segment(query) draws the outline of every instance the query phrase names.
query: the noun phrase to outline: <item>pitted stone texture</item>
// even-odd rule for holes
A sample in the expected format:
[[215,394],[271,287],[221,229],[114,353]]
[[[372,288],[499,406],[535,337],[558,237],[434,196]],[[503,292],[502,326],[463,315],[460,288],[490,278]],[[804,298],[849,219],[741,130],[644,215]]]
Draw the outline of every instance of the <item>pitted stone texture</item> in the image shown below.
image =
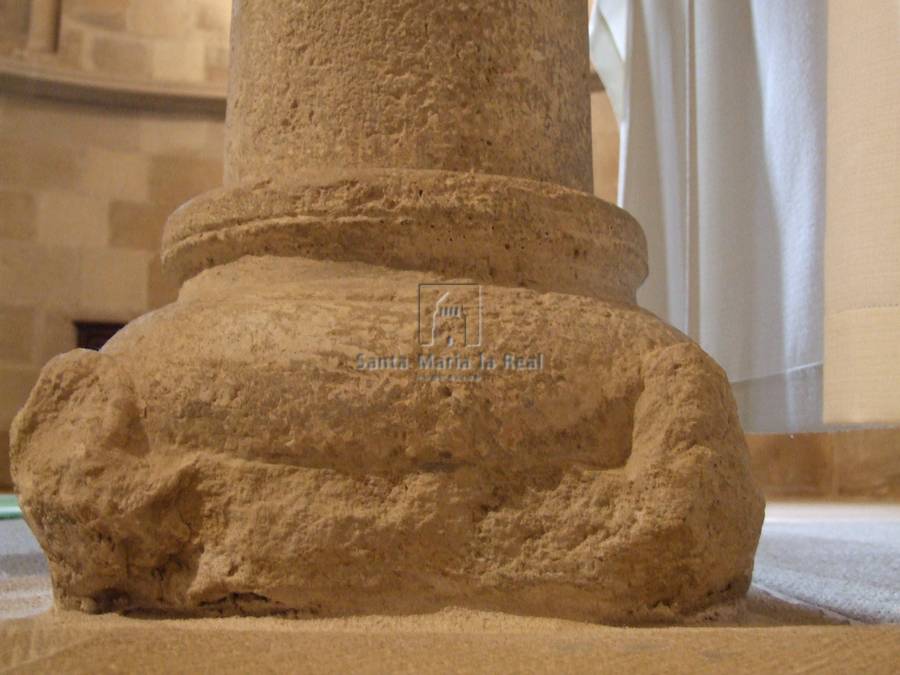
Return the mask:
[[484,373],[480,382],[420,382],[420,370],[359,371],[357,356],[418,355],[417,285],[436,278],[361,265],[251,257],[204,272],[184,286],[179,302],[134,322],[100,353],[76,351],[50,362],[13,428],[13,470],[24,511],[50,560],[57,600],[64,607],[194,614],[285,612],[306,615],[424,611],[451,604],[539,614],[619,621],[659,620],[742,594],[748,585],[764,507],[751,482],[744,440],[724,372],[685,337],[638,308],[589,298],[491,286],[484,288],[484,352],[544,355],[544,370]]
[[592,191],[587,13],[583,0],[478,0],[306,0],[236,0],[234,16],[226,162],[226,187],[312,170],[374,168],[433,169],[505,175],[555,183],[586,192]]
[[634,302],[636,290],[647,276],[646,240],[638,223],[627,212],[584,193],[556,185],[506,177],[436,171],[375,170],[315,172],[246,187],[217,190],[198,197],[171,215],[163,244],[163,264],[182,281],[204,269],[249,255],[270,254],[328,260],[365,262],[405,270],[421,270],[440,275],[466,277],[486,283],[595,296],[623,302]]

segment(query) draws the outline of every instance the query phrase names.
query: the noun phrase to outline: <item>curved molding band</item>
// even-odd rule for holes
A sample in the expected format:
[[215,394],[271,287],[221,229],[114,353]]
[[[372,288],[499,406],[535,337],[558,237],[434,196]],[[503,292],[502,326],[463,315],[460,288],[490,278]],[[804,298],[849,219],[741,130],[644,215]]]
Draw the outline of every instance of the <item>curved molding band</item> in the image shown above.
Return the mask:
[[459,172],[385,169],[309,173],[286,182],[263,181],[254,185],[214,190],[189,202],[169,217],[163,242],[163,263],[169,272],[183,281],[210,267],[230,262],[246,255],[274,255],[379,265],[395,269],[429,271],[442,276],[473,279],[484,283],[598,297],[631,303],[647,274],[646,242],[640,226],[627,212],[583,192],[527,179]]

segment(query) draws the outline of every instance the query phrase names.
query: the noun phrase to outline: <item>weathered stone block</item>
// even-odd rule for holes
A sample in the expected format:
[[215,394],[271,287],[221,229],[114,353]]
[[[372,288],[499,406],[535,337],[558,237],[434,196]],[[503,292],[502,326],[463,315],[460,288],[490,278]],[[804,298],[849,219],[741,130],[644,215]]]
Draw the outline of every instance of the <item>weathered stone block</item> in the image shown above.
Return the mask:
[[152,156],[149,171],[149,201],[163,205],[178,205],[198,194],[206,191],[220,184],[222,179],[222,161],[183,154]]
[[543,352],[545,371],[487,370],[471,384],[434,384],[422,368],[358,369],[358,355],[406,354],[418,364],[418,285],[434,277],[365,266],[267,257],[249,258],[209,270],[186,284],[180,301],[125,329],[101,353],[73,352],[50,362],[12,434],[15,476],[31,524],[50,556],[59,603],[84,610],[143,609],[192,614],[289,612],[304,615],[431,610],[449,603],[584,618],[626,621],[662,619],[736,596],[748,586],[763,505],[749,483],[746,450],[724,372],[683,336],[637,308],[583,297],[491,286],[484,289],[485,351],[498,355]]
[[874,497],[895,499],[900,497],[900,430],[894,429],[874,429],[832,434],[830,439],[834,454],[836,481],[836,496],[843,497],[870,498]]
[[2,384],[0,388],[0,426],[7,428],[16,414],[25,403],[31,390],[38,378],[39,371],[31,363],[23,365],[8,365],[0,366],[0,380]]
[[182,39],[177,41],[161,40],[152,45],[152,75],[155,80],[173,82],[189,82],[200,83],[205,81],[205,56],[206,46],[204,42],[198,39]]
[[218,177],[212,182],[215,186],[221,181],[222,169],[222,154],[224,147],[224,125],[218,121],[188,117],[175,119],[165,116],[147,115],[140,122],[139,140],[141,148],[145,153],[170,158],[159,160],[180,171],[176,158],[184,159],[198,156],[216,165],[211,171],[213,176]]
[[205,77],[208,82],[215,83],[227,83],[229,52],[227,46],[211,44],[206,46],[205,53]]
[[82,69],[85,67],[86,56],[85,53],[85,37],[84,30],[80,27],[73,27],[63,25],[60,30],[59,43],[57,54],[59,61],[65,66]]
[[835,481],[833,451],[827,434],[794,434],[790,435],[754,435],[747,437],[754,474],[761,485],[765,486],[766,496],[782,496],[831,497]]
[[36,312],[34,307],[7,306],[0,304],[0,361],[31,363],[34,356],[35,328]]
[[166,274],[163,270],[159,256],[153,256],[148,264],[147,279],[147,296],[148,306],[152,309],[156,309],[175,301],[178,295],[179,285],[171,275]]
[[81,254],[81,281],[78,307],[83,316],[101,320],[126,321],[141,314],[147,306],[146,287],[146,269],[148,260],[153,254],[140,251],[96,249],[85,249]]
[[36,100],[29,97],[9,96],[4,99],[3,113],[0,117],[0,130],[4,133],[23,139],[35,139],[46,145],[74,146],[79,149],[89,146],[127,152],[138,149],[141,114],[130,111],[111,109],[85,104],[47,99]]
[[71,308],[77,306],[80,284],[80,263],[78,253],[69,248],[39,245],[29,242],[5,241],[0,248],[0,287],[20,305],[29,306],[33,305],[51,308]]
[[105,74],[123,78],[130,78],[140,80],[149,80],[152,76],[152,56],[148,45],[131,39],[124,39],[116,37],[110,37],[100,34],[93,38],[90,53],[94,69]]
[[48,310],[40,312],[37,347],[38,351],[38,363],[45,364],[52,358],[73,349],[77,346],[77,337],[74,322],[75,317],[70,313]]
[[3,149],[3,160],[0,164],[0,184],[33,190],[43,188],[56,188],[69,189],[77,185],[78,179],[82,166],[77,148],[55,144],[44,144],[38,141],[24,140],[4,133],[0,138],[0,145]]
[[127,12],[128,29],[134,34],[157,38],[173,38],[185,35],[191,27],[191,18],[195,11],[196,2],[189,3],[169,2],[129,2]]
[[57,191],[46,191],[40,195],[38,222],[38,240],[44,244],[74,247],[104,247],[109,243],[109,229],[107,221],[107,203],[102,199],[73,192]]
[[28,28],[29,8],[29,3],[23,0],[0,0],[0,39],[20,45],[24,43]]
[[150,159],[145,154],[134,152],[122,152],[96,147],[88,147],[85,152],[82,171],[80,175],[79,192],[99,198],[135,201],[149,201]]
[[34,196],[30,193],[21,191],[0,190],[0,238],[7,239],[26,240],[33,239],[36,233],[35,218],[37,212]]
[[110,204],[109,211],[110,243],[113,247],[130,248],[157,252],[160,246],[163,228],[169,213],[168,209],[153,204],[122,201],[115,201]]

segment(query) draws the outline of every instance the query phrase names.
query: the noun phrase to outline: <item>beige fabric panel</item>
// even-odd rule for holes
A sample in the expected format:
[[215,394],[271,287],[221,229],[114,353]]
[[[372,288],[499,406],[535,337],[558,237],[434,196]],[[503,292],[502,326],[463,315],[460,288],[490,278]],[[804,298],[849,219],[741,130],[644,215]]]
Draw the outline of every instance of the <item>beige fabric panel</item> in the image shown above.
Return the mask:
[[896,0],[868,0],[864,5],[844,0],[829,0],[828,129],[828,187],[826,251],[826,307],[825,330],[824,418],[827,423],[886,423],[900,421],[900,2]]

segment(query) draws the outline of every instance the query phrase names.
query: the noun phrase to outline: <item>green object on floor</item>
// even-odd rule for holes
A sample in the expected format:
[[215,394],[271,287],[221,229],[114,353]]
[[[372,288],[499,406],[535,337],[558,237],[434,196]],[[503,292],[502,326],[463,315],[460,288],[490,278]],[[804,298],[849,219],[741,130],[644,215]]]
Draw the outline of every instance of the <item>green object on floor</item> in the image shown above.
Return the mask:
[[22,513],[15,495],[7,494],[0,494],[0,520],[11,519],[18,519],[22,517]]

